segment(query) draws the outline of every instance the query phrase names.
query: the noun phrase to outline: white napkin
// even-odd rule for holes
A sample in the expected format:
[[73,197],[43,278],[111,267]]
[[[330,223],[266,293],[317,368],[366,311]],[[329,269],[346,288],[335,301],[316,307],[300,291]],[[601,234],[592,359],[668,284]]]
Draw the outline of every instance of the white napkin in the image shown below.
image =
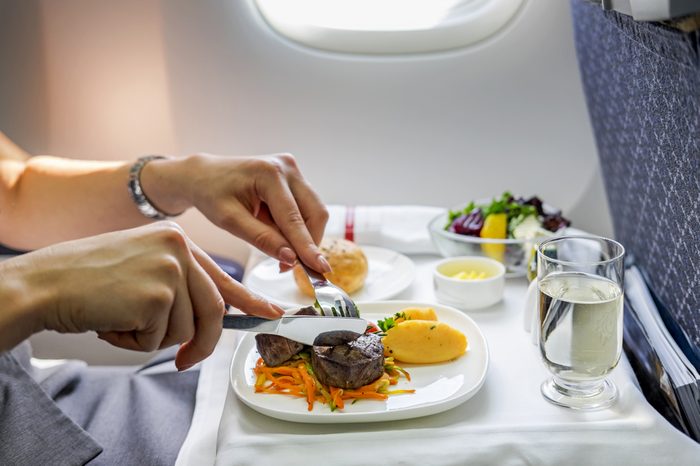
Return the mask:
[[[326,230],[326,236],[333,237],[346,237],[346,224],[352,223],[355,243],[388,248],[406,254],[436,254],[437,252],[431,240],[427,225],[432,219],[446,210],[442,208],[425,206],[363,206],[351,207],[336,205],[328,206],[330,215]],[[349,222],[349,217],[353,218],[353,222]]]
[[226,330],[222,335],[212,355],[201,363],[194,412],[190,428],[178,455],[175,466],[202,465],[210,465],[215,463],[216,454],[217,434],[229,386],[228,368],[232,359],[237,342],[238,332]]

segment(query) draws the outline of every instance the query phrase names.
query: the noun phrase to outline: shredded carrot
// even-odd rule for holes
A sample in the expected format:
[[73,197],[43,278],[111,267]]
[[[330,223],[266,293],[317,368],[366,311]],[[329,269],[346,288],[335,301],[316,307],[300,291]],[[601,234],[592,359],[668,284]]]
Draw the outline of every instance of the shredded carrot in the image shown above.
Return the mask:
[[311,411],[315,400],[316,385],[314,380],[312,380],[307,371],[305,366],[305,362],[298,365],[298,370],[304,383],[304,384],[308,406],[308,410]]
[[395,364],[392,358],[385,358],[385,372],[381,377],[371,383],[353,390],[323,385],[317,378],[309,361],[308,354],[302,353],[279,366],[269,368],[260,357],[256,363],[254,371],[256,377],[254,389],[256,393],[281,394],[304,398],[307,403],[307,409],[311,412],[316,401],[327,404],[332,411],[344,409],[346,400],[350,400],[354,403],[358,399],[386,400],[389,395],[410,394],[416,390],[389,390],[389,386],[397,384],[401,375],[410,381],[410,374]]

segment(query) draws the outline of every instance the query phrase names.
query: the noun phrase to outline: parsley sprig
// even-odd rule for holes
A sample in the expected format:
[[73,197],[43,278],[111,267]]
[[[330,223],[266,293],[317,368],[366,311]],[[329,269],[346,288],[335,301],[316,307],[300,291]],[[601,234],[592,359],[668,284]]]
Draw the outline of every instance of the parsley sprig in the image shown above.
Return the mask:
[[409,319],[404,312],[398,312],[394,314],[394,315],[378,321],[377,324],[380,329],[385,333],[389,330],[397,325],[402,321]]

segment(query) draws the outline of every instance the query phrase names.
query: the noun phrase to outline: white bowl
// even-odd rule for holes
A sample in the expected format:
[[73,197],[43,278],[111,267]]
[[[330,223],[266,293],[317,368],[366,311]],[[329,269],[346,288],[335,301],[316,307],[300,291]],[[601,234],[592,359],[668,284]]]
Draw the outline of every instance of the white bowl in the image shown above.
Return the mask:
[[[441,302],[465,310],[471,310],[488,307],[502,300],[505,284],[506,267],[500,262],[489,258],[477,256],[463,256],[450,258],[441,261],[436,265],[433,273],[434,277],[434,287],[436,298]],[[451,277],[461,271],[470,271],[485,272],[487,277],[483,279],[467,280]]]

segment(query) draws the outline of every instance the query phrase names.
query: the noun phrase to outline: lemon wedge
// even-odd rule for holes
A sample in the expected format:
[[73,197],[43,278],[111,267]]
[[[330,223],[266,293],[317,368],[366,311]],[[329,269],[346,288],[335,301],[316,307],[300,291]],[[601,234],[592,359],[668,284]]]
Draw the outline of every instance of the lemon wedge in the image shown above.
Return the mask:
[[[480,235],[482,238],[505,239],[507,234],[507,213],[498,213],[489,215],[485,219]],[[503,262],[504,260],[506,245],[504,244],[495,244],[485,243],[481,245],[482,250],[486,256],[498,261]]]

